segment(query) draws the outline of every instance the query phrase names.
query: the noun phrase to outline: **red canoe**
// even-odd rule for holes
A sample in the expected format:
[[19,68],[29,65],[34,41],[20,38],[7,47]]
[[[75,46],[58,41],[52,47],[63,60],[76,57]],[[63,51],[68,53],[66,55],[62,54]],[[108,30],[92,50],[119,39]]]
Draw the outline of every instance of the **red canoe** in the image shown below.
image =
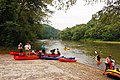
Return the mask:
[[[19,52],[15,51],[17,52],[10,52],[10,55],[19,55]],[[27,54],[25,53],[27,52],[22,52],[23,55]],[[32,52],[29,54],[34,54]]]
[[36,55],[32,55],[28,56],[14,56],[14,59],[17,60],[33,60],[41,58],[40,57]]
[[78,60],[73,59],[63,58],[58,58],[59,61],[64,62],[76,62]]

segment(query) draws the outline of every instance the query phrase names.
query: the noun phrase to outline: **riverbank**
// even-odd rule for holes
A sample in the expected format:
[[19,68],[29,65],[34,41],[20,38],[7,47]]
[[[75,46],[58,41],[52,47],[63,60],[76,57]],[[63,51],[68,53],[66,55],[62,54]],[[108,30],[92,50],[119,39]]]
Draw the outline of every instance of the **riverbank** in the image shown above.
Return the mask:
[[120,41],[108,41],[96,40],[88,40],[90,39],[86,40],[82,39],[84,40],[80,40],[80,41],[85,42],[94,42],[99,43],[103,43],[116,44],[120,44]]
[[120,44],[120,42],[114,41],[94,41],[92,42],[103,43],[115,44]]
[[14,57],[8,54],[3,54],[5,55],[0,55],[0,80],[113,80],[111,79],[106,76],[102,75],[103,71],[102,70],[91,67],[77,62],[73,63],[65,62],[60,62],[56,60],[57,61],[53,60],[31,60],[17,61],[12,58]]

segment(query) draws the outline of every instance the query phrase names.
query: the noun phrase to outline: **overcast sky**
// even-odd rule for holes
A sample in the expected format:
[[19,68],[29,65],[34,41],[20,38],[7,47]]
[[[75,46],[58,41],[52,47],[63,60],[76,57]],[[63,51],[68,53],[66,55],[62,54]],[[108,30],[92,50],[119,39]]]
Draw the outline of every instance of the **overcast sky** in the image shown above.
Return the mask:
[[53,16],[49,19],[51,22],[51,24],[50,25],[55,28],[61,30],[65,29],[67,27],[72,27],[76,25],[77,24],[87,23],[92,17],[92,14],[94,14],[100,10],[102,9],[105,4],[103,3],[99,3],[92,5],[85,5],[85,1],[81,0],[77,0],[76,4],[73,6],[68,10],[67,10],[66,14],[64,11],[56,11],[54,15],[53,13]]

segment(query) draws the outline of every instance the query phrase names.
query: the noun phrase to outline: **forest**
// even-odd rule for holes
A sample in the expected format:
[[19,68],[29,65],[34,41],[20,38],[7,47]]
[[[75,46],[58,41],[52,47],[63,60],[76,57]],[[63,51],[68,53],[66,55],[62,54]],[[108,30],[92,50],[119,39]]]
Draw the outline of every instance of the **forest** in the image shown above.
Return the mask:
[[[0,42],[0,46],[9,47],[18,45],[19,42],[25,43],[29,40],[33,42],[39,39],[54,38],[54,39],[59,37],[59,35],[62,40],[73,40],[88,39],[92,39],[111,40],[120,40],[120,26],[119,28],[120,20],[120,1],[118,0],[110,5],[104,8],[104,9],[93,15],[92,19],[86,24],[83,24],[77,25],[72,28],[68,28],[60,32],[60,31],[51,27],[47,27],[49,26],[48,23],[51,22],[47,19],[50,17],[54,14],[54,11],[50,10],[48,7],[48,6],[52,6],[56,8],[58,10],[62,10],[67,11],[72,5],[73,7],[77,0],[0,0]],[[94,3],[99,0],[86,0],[85,0],[87,4]],[[103,0],[105,1],[112,1],[110,0]],[[60,33],[60,34],[57,33],[61,32]]]
[[[46,23],[46,25],[49,21],[48,19],[54,12],[55,11],[51,11],[47,6],[53,2],[53,0],[0,0],[0,30],[0,46],[8,47],[12,46],[16,46],[17,45],[21,42],[25,44],[27,41],[31,41],[33,42],[38,39],[41,38],[41,39],[46,38],[53,37],[55,33],[43,35],[48,31],[45,31],[44,24],[42,23]],[[52,32],[53,28],[51,27],[50,27]],[[56,36],[56,31],[55,34]]]
[[99,11],[96,13],[92,15],[92,19],[86,24],[81,24],[74,26],[71,28],[67,28],[62,31],[61,30],[60,37],[63,40],[72,40],[76,41],[83,40],[95,40],[110,41],[120,41],[120,1],[117,1],[112,4],[106,6],[100,11]]

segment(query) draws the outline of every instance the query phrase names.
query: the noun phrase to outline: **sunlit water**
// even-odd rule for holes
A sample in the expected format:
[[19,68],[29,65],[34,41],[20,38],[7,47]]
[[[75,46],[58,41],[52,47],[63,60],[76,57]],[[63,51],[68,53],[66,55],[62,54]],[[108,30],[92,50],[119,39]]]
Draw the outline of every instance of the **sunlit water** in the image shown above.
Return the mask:
[[[105,66],[104,62],[106,57],[109,55],[113,55],[112,56],[115,60],[117,65],[115,66],[120,68],[120,44],[110,44],[106,43],[108,44],[103,43],[87,42],[78,42],[66,41],[50,40],[44,40],[42,41],[46,42],[47,53],[50,53],[50,50],[54,48],[57,49],[55,48],[59,48],[61,53],[61,56],[74,57],[76,57],[77,62],[85,64],[91,66],[104,70]],[[102,52],[101,55],[103,61],[102,64],[98,65],[97,64],[95,60],[95,51],[100,52],[100,51]],[[70,50],[64,50],[65,45],[66,46],[70,48]]]

